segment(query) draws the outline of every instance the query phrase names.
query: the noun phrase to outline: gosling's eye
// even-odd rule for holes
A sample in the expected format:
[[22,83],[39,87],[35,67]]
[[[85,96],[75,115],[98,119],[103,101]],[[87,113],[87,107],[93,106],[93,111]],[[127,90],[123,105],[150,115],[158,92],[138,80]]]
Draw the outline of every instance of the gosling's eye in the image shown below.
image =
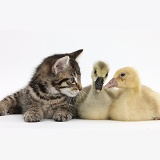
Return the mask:
[[97,73],[97,71],[95,69],[94,72],[95,76]]
[[108,76],[108,72],[105,76],[106,78]]
[[126,74],[125,73],[121,73],[120,76],[121,77],[125,77]]

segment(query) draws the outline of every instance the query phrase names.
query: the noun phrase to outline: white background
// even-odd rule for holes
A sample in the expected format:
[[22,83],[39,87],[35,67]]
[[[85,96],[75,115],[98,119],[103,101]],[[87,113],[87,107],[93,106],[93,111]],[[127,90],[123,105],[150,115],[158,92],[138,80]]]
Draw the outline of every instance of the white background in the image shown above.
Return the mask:
[[[85,86],[92,83],[90,76],[93,64],[99,59],[108,63],[110,67],[109,76],[107,80],[111,79],[115,71],[121,67],[132,66],[136,68],[139,73],[142,83],[150,87],[155,91],[160,92],[160,15],[160,2],[152,0],[137,0],[106,1],[108,0],[89,1],[62,0],[56,1],[36,1],[32,0],[24,1],[20,0],[8,1],[0,1],[0,99],[19,90],[27,85],[37,65],[46,57],[56,53],[68,53],[80,49],[85,49],[78,61],[81,68],[82,78],[82,85]],[[159,159],[160,127],[160,121],[138,122],[93,121],[81,120],[74,120],[64,123],[58,123],[51,120],[45,120],[39,123],[25,123],[22,118],[22,115],[7,115],[0,118],[0,135],[1,139],[0,146],[0,152],[3,159],[68,159],[123,159]]]

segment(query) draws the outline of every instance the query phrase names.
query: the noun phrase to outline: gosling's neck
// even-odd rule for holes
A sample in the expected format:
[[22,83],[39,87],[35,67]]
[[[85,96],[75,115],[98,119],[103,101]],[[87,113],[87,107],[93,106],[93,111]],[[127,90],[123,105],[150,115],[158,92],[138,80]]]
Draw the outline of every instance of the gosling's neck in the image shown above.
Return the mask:
[[130,93],[128,94],[136,95],[140,95],[141,93],[141,85],[138,85],[132,88],[127,88],[124,90],[126,93],[126,94]]

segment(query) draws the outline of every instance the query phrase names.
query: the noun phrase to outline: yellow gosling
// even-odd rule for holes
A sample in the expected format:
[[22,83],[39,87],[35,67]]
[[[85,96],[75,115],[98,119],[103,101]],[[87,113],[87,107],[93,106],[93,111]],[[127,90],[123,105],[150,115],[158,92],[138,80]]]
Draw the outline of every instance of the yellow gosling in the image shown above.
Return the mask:
[[116,71],[113,78],[106,84],[105,88],[109,91],[109,88],[115,87],[119,88],[118,95],[118,97],[114,99],[109,111],[109,119],[123,121],[140,121],[149,120],[160,119],[160,94],[141,84],[141,82],[137,72],[134,68],[130,67],[126,67],[120,69]]

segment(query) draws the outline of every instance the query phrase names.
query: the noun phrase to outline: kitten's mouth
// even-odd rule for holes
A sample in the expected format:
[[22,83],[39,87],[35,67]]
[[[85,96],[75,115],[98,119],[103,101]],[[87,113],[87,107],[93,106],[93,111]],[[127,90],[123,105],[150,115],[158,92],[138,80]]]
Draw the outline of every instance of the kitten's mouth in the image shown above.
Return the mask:
[[64,88],[61,90],[61,94],[62,93],[67,96],[71,97],[75,97],[79,92],[79,90],[71,90]]
[[72,93],[74,92],[68,91],[69,95],[67,96],[74,97],[79,93],[79,91]]

